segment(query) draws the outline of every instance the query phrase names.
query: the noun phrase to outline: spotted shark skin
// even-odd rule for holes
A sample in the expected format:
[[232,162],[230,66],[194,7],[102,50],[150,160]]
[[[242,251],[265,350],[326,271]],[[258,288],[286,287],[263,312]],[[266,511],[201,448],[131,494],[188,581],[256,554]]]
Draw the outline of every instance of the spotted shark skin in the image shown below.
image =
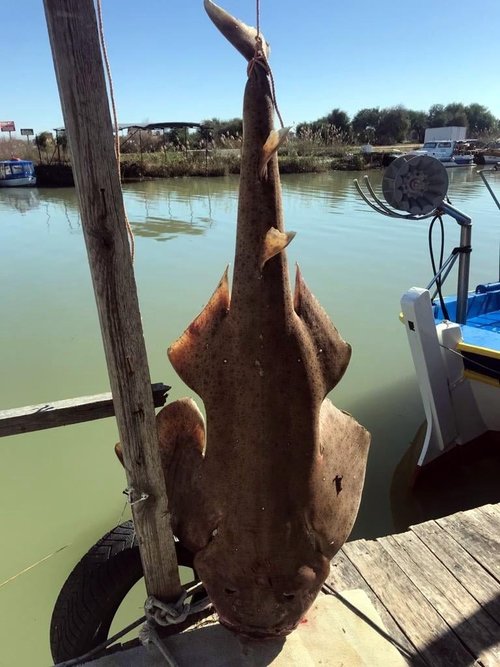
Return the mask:
[[[269,77],[264,63],[257,61],[250,68],[244,96],[242,154],[234,274],[230,291],[227,268],[206,307],[167,352],[170,360],[181,379],[204,401],[207,425],[193,400],[185,398],[165,406],[157,416],[160,447],[175,535],[194,555],[195,567],[217,611],[222,624],[241,635],[263,638],[284,636],[294,629],[313,602],[329,572],[330,560],[349,537],[360,503],[370,439],[369,433],[348,414],[337,409],[326,396],[344,375],[352,352],[306,285],[297,267],[294,294],[290,286],[285,248],[294,236],[284,230],[277,150],[286,132],[273,130],[274,112]],[[209,0],[204,0],[205,9],[216,26],[250,63],[254,57],[256,31],[235,19]],[[267,58],[268,48],[264,41],[262,48]]]

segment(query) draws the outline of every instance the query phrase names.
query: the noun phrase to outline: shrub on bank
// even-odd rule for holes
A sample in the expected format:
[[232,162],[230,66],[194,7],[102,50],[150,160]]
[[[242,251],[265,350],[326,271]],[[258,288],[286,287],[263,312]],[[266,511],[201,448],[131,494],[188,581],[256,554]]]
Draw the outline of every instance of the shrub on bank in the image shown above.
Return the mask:
[[286,155],[282,156],[279,156],[279,169],[281,174],[300,173],[317,173],[329,171],[330,167],[329,162],[321,158],[317,158],[313,156],[291,156]]
[[220,155],[216,153],[206,153],[202,151],[191,154],[186,153],[144,154],[141,161],[140,155],[132,155],[122,156],[121,164],[122,178],[142,178],[194,176],[222,176],[230,174],[239,173],[239,154],[228,154]]
[[[178,154],[168,155],[168,158],[161,162],[149,155],[144,155],[142,161],[135,155],[131,161],[128,156],[122,156],[121,168],[123,178],[142,178],[194,176],[223,176],[231,174],[239,174],[240,168],[240,159],[239,152],[225,154],[211,153],[207,156],[200,154],[194,156],[187,154]],[[331,160],[315,156],[279,155],[279,166],[281,174],[298,173],[316,173],[325,172],[332,168]]]

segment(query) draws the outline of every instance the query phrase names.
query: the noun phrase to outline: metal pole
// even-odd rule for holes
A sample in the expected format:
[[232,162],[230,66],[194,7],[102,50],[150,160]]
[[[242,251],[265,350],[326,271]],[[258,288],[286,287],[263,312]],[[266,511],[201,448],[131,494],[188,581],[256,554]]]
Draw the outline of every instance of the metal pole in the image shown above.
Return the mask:
[[484,175],[485,172],[491,171],[495,171],[496,170],[489,169],[487,170],[482,170],[478,172],[487,188],[493,199],[498,208],[500,209],[500,202],[493,191],[485,176]]
[[142,178],[144,174],[143,161],[143,153],[142,134],[142,130],[139,130],[139,137],[140,155],[141,175]]
[[460,324],[465,324],[467,317],[468,296],[470,265],[470,250],[471,242],[472,222],[471,218],[446,202],[442,202],[439,208],[455,219],[457,223],[461,226],[460,243],[461,252],[459,258],[457,289],[457,306],[456,321]]
[[[493,191],[484,174],[489,171],[494,171],[490,169],[485,169],[487,170],[481,170],[478,172],[487,188],[495,203],[500,210],[500,202]],[[500,280],[500,245],[499,247],[499,282]]]

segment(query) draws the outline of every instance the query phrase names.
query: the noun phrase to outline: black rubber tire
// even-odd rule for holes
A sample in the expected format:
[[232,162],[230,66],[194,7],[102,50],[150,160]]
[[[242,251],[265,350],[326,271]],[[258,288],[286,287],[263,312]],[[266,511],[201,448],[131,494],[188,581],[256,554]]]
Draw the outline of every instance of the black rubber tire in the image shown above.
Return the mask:
[[[82,655],[91,650],[106,640],[115,614],[126,595],[143,575],[138,544],[132,521],[128,521],[116,527],[99,540],[85,555],[75,567],[61,589],[53,611],[50,629],[50,645],[54,663],[62,662]],[[176,541],[177,558],[180,565],[192,568],[192,555]]]

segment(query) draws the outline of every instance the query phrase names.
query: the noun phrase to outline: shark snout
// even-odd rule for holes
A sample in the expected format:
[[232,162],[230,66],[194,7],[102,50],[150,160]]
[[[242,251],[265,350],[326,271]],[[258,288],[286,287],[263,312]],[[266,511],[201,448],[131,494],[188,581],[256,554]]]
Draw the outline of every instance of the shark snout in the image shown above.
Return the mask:
[[290,633],[298,624],[314,600],[326,576],[323,564],[300,565],[288,571],[278,563],[273,567],[269,563],[265,566],[253,563],[247,568],[241,569],[242,563],[230,563],[225,571],[214,574],[211,567],[203,577],[203,566],[197,568],[207,591],[219,615],[220,622],[229,629],[241,635],[254,638],[268,638],[284,636]]
[[221,623],[239,634],[257,638],[274,637],[286,635],[295,628],[317,594],[318,587],[317,576],[312,568],[305,566],[291,576],[274,575],[268,573],[255,575],[250,585],[247,579],[241,581],[241,585],[236,581],[225,585],[222,593],[224,598],[217,606]]

